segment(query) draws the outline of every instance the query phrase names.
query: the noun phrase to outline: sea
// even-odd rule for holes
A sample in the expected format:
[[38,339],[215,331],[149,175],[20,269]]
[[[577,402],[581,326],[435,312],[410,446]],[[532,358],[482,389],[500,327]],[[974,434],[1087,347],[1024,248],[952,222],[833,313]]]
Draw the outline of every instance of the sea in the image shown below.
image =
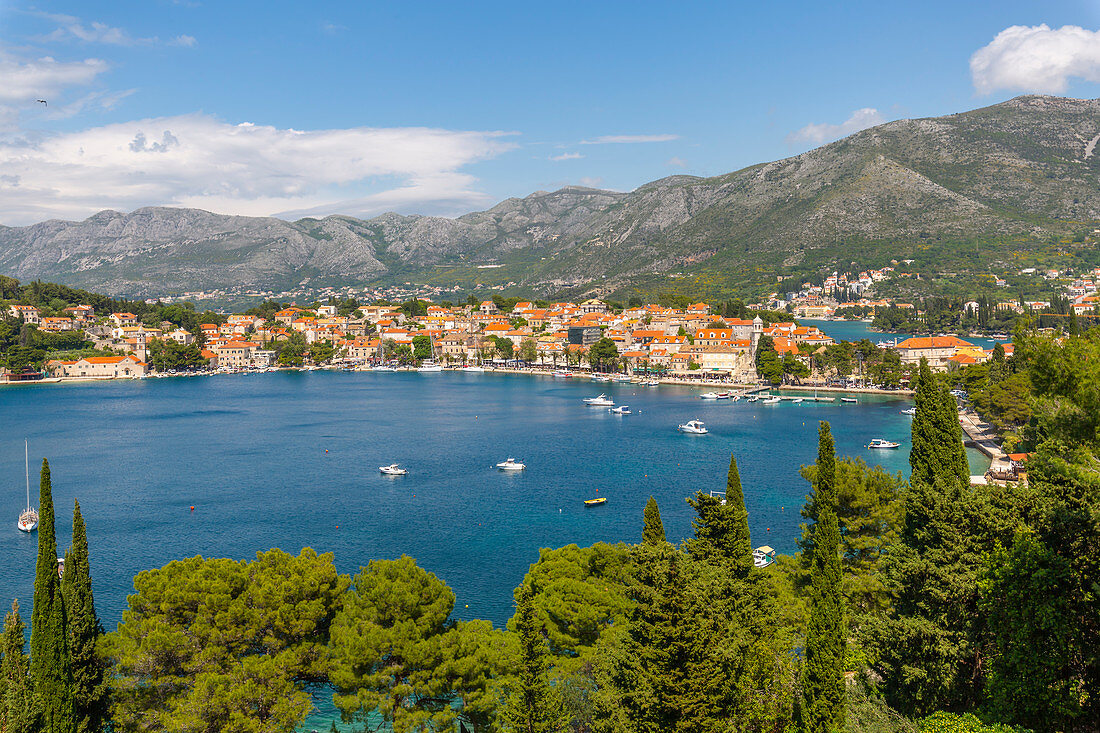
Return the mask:
[[[700,400],[701,388],[610,384],[520,374],[311,371],[0,387],[0,503],[6,517],[0,528],[0,602],[18,598],[25,618],[30,617],[37,537],[17,531],[16,520],[24,505],[24,437],[30,445],[32,502],[36,504],[41,459],[50,459],[60,555],[70,545],[73,501],[78,498],[87,526],[96,608],[106,630],[120,623],[137,572],[196,555],[248,559],[274,546],[296,555],[303,546],[334,553],[338,571],[352,574],[373,559],[411,556],[455,590],[457,618],[485,618],[501,628],[512,613],[512,592],[544,547],[640,541],[644,505],[651,494],[658,501],[667,535],[675,543],[690,535],[693,513],[685,499],[697,491],[724,490],[730,454],[738,459],[754,546],[767,544],[786,554],[794,551],[808,486],[797,471],[816,460],[818,421],[829,420],[839,453],[907,475],[911,418],[900,412],[912,403],[902,396],[858,395],[858,403],[775,404]],[[633,412],[620,416],[581,401],[602,392]],[[693,418],[706,422],[708,435],[680,434],[675,426]],[[875,436],[901,442],[899,450],[869,450],[865,446]],[[523,472],[504,473],[493,466],[511,456],[527,465]],[[382,476],[378,467],[396,462],[409,469],[407,476]],[[989,461],[971,451],[972,473],[984,473]],[[583,500],[607,496],[606,504],[586,508]]]
[[[865,321],[854,321],[799,318],[799,324],[815,326],[824,333],[837,341],[848,341],[857,342],[865,338],[876,344],[880,342],[893,343],[895,339],[899,342],[916,335],[902,332],[885,332],[872,330],[869,323]],[[1004,339],[995,339],[980,337],[959,337],[983,349],[990,350],[998,343],[1004,344],[1012,342],[1010,338]]]

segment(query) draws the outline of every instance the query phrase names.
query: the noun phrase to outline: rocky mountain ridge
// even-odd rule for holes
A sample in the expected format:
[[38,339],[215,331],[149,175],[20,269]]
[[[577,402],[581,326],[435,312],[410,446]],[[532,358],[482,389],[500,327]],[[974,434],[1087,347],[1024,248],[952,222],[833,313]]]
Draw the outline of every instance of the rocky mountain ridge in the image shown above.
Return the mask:
[[802,154],[711,178],[675,176],[650,182],[627,194],[574,186],[503,201],[490,209],[454,218],[386,214],[365,220],[340,215],[290,222],[268,217],[225,216],[192,209],[149,207],[126,214],[105,210],[81,222],[48,221],[25,227],[0,227],[0,271],[23,279],[44,278],[118,295],[146,295],[225,287],[288,288],[300,283],[357,284],[399,279],[470,286],[509,282],[536,293],[570,288],[604,293],[685,273],[718,286],[769,278],[802,265],[846,258],[853,252],[902,256],[928,248],[980,241],[992,246],[1025,247],[1071,233],[1100,219],[1100,101],[1024,96],[994,106],[939,118],[897,121],[871,128]]

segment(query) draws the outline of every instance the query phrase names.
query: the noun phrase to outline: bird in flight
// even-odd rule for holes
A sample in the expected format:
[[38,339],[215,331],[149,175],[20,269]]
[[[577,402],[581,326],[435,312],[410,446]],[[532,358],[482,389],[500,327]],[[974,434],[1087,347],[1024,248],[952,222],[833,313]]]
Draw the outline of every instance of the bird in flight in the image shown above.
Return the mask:
[[36,102],[42,103],[44,105],[48,106],[47,101],[43,99],[36,99]]

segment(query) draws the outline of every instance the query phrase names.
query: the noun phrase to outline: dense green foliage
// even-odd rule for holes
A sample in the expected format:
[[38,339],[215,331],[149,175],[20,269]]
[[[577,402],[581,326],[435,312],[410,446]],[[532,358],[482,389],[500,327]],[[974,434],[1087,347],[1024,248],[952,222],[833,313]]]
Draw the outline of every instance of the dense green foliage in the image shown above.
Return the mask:
[[45,733],[70,733],[74,730],[72,682],[66,609],[57,568],[57,551],[51,477],[48,461],[43,459],[40,480],[38,542],[34,602],[32,611],[31,658],[30,673]]
[[568,721],[559,691],[550,684],[547,644],[543,637],[533,601],[532,591],[525,583],[515,590],[516,611],[512,623],[519,647],[518,661],[515,676],[507,691],[507,697],[502,713],[503,729],[510,733],[556,733],[565,729]]
[[85,526],[78,501],[74,505],[73,543],[65,556],[65,570],[62,580],[62,590],[68,616],[69,642],[72,673],[73,714],[76,733],[95,733],[100,730],[108,715],[107,686],[104,663],[97,652],[97,644],[103,631],[95,611],[91,579],[88,547]]
[[310,710],[310,697],[304,686],[327,681],[330,665],[326,646],[329,630],[348,580],[335,572],[331,554],[319,555],[308,548],[295,557],[276,549],[258,554],[254,562],[192,558],[140,573],[135,579],[135,589],[118,630],[107,636],[105,647],[112,666],[113,714],[116,731],[192,730],[261,731],[292,730]]
[[642,544],[649,545],[658,545],[666,541],[666,536],[658,505],[652,494],[648,500],[644,510],[644,519],[642,537]]
[[184,345],[173,340],[157,339],[150,342],[148,362],[157,371],[177,370],[178,371],[200,369],[208,366],[208,360],[201,355],[202,349],[195,343]]
[[41,718],[37,700],[30,677],[29,661],[25,653],[25,626],[19,614],[18,601],[13,601],[12,609],[5,617],[2,652],[3,658],[0,671],[0,728],[7,733],[36,733],[41,730]]
[[812,531],[811,585],[806,633],[805,662],[802,669],[802,728],[809,733],[828,733],[841,729],[844,723],[845,709],[844,680],[847,632],[841,588],[842,576],[839,552],[840,540],[837,512],[838,507],[834,445],[829,424],[822,421],[819,430],[819,451],[816,466],[813,501],[818,516]]

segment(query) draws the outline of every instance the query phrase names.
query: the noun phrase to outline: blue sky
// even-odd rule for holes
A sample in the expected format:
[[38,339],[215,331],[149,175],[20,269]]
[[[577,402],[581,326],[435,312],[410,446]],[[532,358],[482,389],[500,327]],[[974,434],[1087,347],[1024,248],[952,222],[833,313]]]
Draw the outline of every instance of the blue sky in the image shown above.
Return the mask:
[[1033,91],[1093,98],[1100,94],[1100,2],[895,3],[413,3],[325,3],[120,0],[101,2],[0,3],[0,224],[24,224],[52,217],[82,218],[102,208],[128,210],[144,205],[196,206],[219,212],[261,215],[416,213],[453,215],[488,206],[501,199],[573,184],[625,190],[671,174],[713,175],[800,152],[877,122],[967,110]]

